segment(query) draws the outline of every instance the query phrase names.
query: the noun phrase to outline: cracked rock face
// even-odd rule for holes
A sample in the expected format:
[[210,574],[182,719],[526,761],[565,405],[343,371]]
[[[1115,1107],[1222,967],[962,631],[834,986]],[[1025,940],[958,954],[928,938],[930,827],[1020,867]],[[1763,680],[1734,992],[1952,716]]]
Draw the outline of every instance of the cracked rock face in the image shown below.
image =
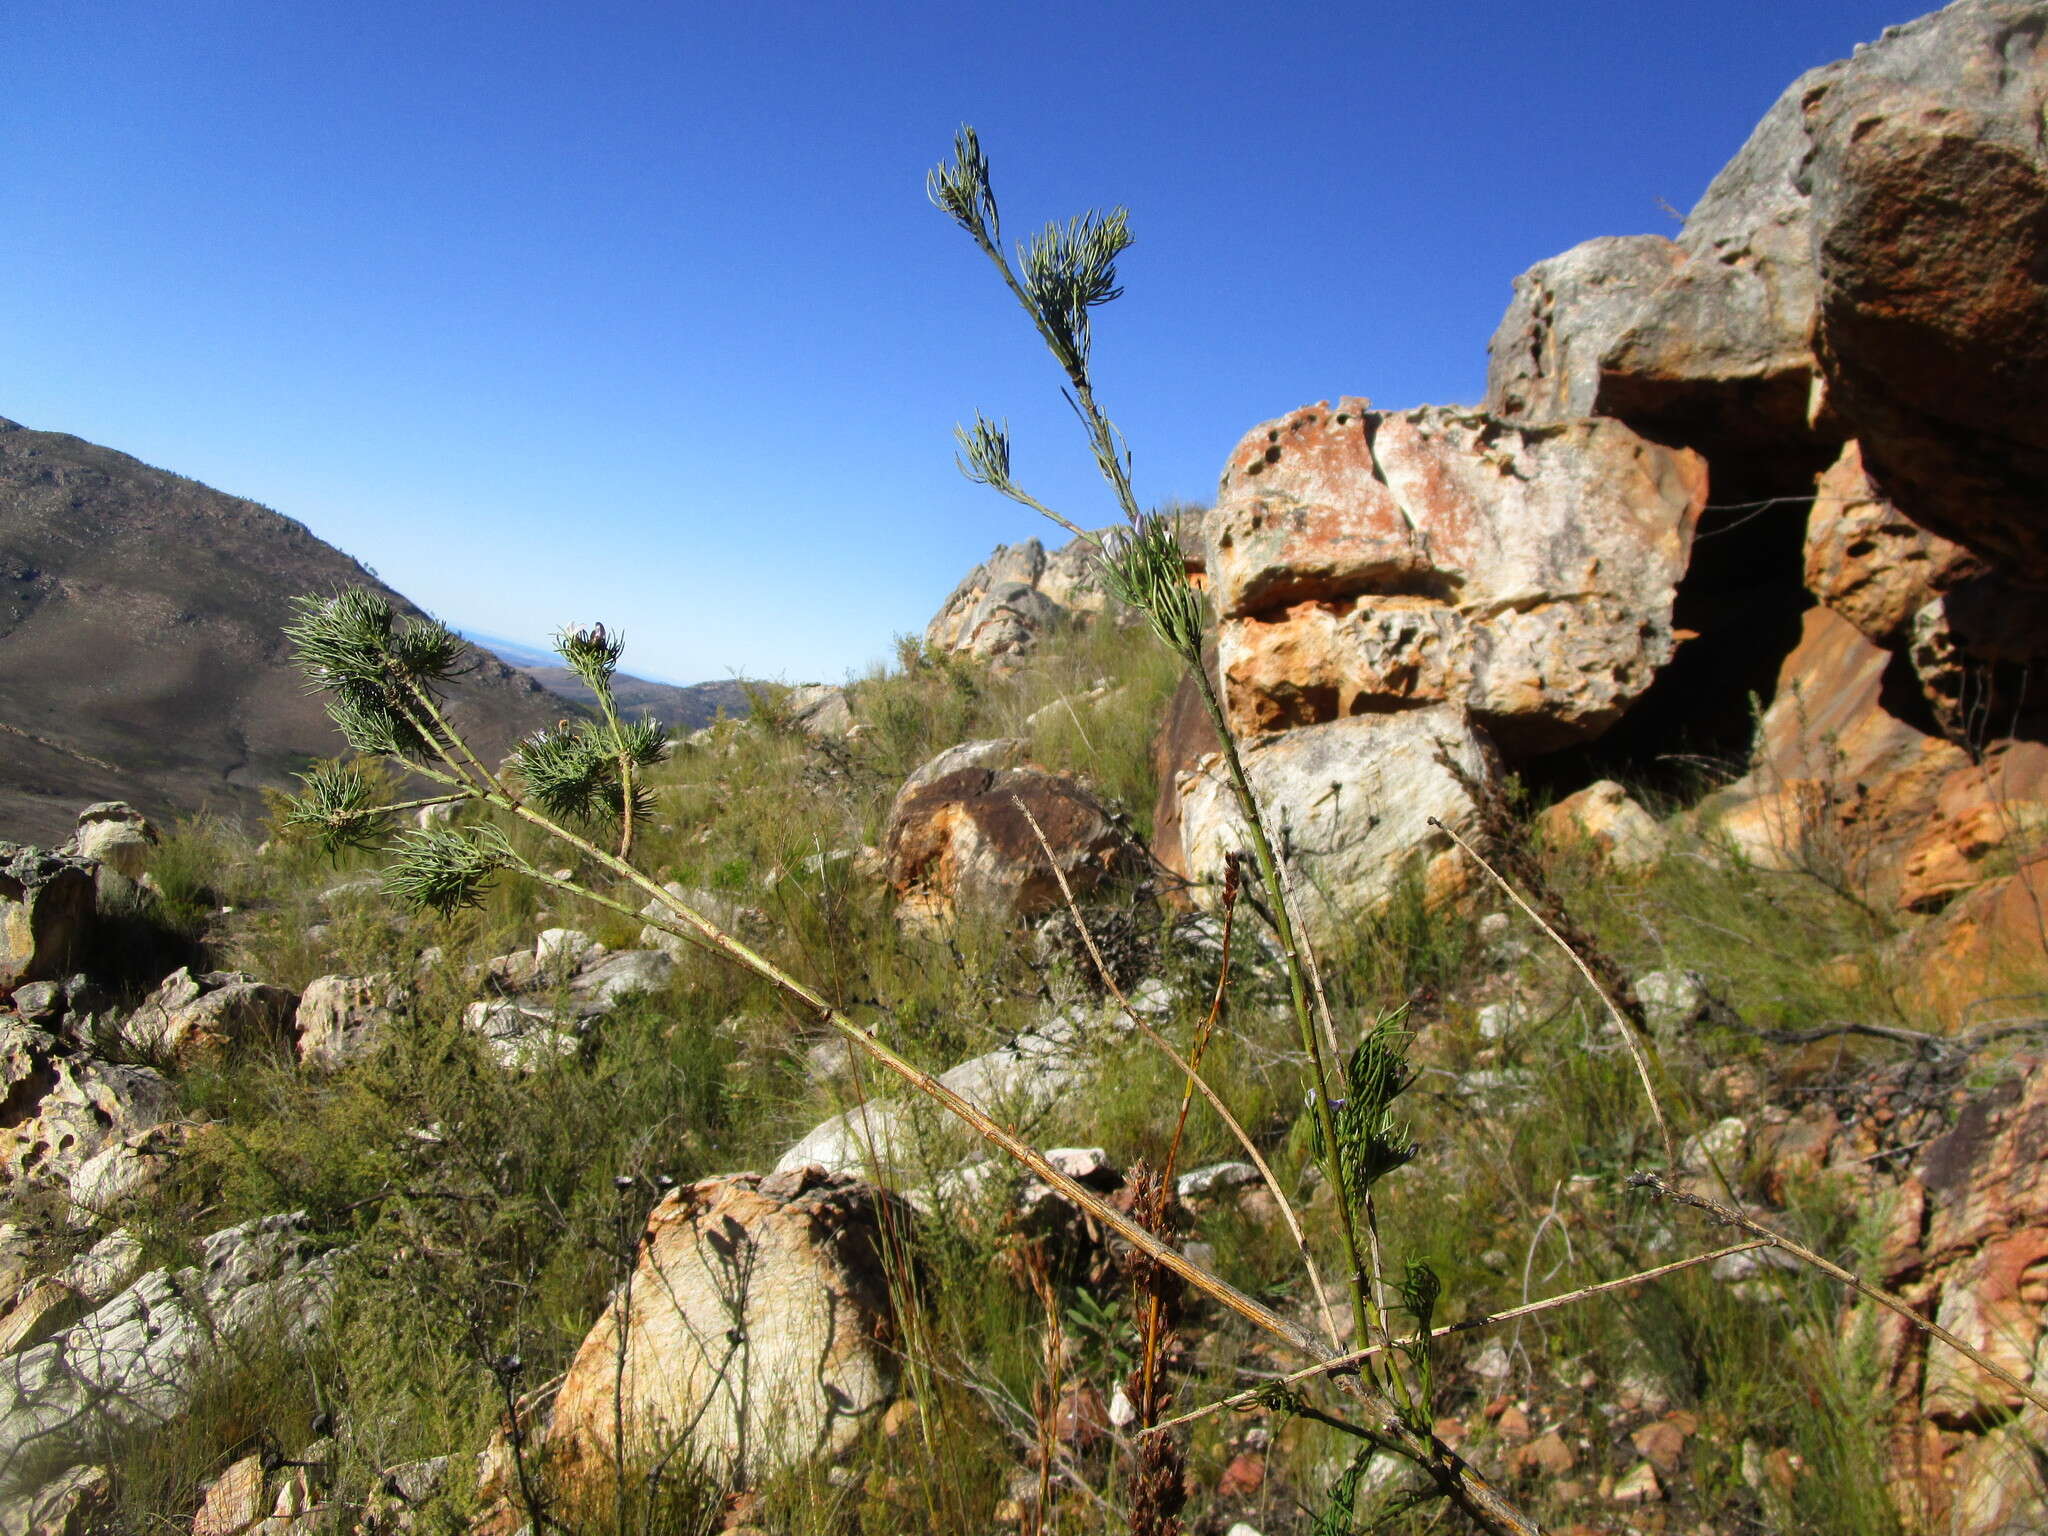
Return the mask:
[[211,1235],[200,1244],[199,1263],[182,1269],[155,1269],[56,1336],[9,1359],[0,1374],[0,1502],[32,1492],[35,1484],[87,1461],[116,1432],[167,1422],[184,1410],[205,1368],[236,1341],[272,1330],[287,1338],[301,1331],[323,1310],[332,1288],[332,1255],[311,1255],[304,1242],[302,1216],[267,1216]]
[[1223,620],[1217,645],[1232,726],[1247,736],[1438,704],[1460,705],[1513,757],[1595,738],[1644,692],[1676,647],[1671,610],[1706,493],[1705,465],[1694,453],[1652,445],[1618,422],[1589,419],[1536,428],[1442,407],[1387,414],[1352,398],[1308,407],[1253,430],[1233,453],[1205,531],[1208,576]]

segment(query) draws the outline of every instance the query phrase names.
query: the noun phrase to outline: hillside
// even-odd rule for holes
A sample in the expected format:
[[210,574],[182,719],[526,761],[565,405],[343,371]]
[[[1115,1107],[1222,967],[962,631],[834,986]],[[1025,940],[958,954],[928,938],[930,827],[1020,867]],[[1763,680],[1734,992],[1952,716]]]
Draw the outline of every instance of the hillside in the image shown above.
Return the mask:
[[[339,742],[318,701],[306,696],[279,634],[292,595],[368,584],[410,614],[420,611],[355,561],[281,514],[74,437],[0,419],[0,837],[51,842],[68,833],[76,807],[86,800],[125,799],[155,815],[209,810],[245,815],[257,809],[261,787],[281,784],[309,758],[334,752]],[[559,713],[559,706],[531,679],[488,656],[455,691],[455,714],[494,753]]]

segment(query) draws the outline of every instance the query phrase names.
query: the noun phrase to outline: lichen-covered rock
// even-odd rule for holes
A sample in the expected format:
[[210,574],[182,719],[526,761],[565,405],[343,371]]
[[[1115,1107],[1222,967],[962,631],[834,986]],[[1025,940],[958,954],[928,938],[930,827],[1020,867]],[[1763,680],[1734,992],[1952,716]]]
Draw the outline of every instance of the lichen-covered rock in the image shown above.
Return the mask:
[[[1077,780],[1029,766],[1014,768],[963,767],[914,783],[892,805],[883,844],[885,874],[899,896],[899,913],[911,921],[944,921],[964,911],[995,918],[1033,918],[1063,902],[1053,860],[1077,899],[1084,898],[1109,880],[1136,875],[1143,857],[1135,837]],[[1053,852],[1050,860],[1032,825],[1034,820]]]
[[89,861],[14,843],[0,842],[0,998],[27,982],[62,979],[74,969],[73,962],[88,942],[96,913],[95,865]]
[[911,1213],[893,1198],[854,1178],[803,1168],[766,1177],[751,1173],[704,1180],[670,1194],[650,1214],[636,1270],[579,1349],[561,1386],[543,1450],[558,1487],[602,1498],[622,1443],[629,1476],[676,1452],[683,1464],[710,1467],[743,1483],[839,1453],[887,1405],[895,1390],[892,1320],[883,1254],[888,1231],[905,1232]]
[[1599,735],[1647,688],[1676,648],[1671,611],[1707,486],[1698,457],[1648,443],[1615,421],[1588,420],[1538,428],[1440,407],[1379,414],[1357,399],[1309,407],[1253,430],[1233,453],[1205,528],[1208,579],[1223,620],[1218,643],[1227,710],[1240,734],[1285,730],[1436,702],[1465,707],[1510,753],[1544,751]]
[[[1441,895],[1457,884],[1455,857],[1438,861],[1452,846],[1431,819],[1462,832],[1471,828],[1476,808],[1466,782],[1483,785],[1496,770],[1491,752],[1461,707],[1442,705],[1387,714],[1358,716],[1250,740],[1241,747],[1245,774],[1269,821],[1269,831],[1293,870],[1295,898],[1318,941],[1344,932],[1395,895],[1405,877],[1418,874]],[[1208,883],[1199,899],[1213,902],[1229,855],[1248,849],[1243,823],[1219,758],[1209,756],[1180,777],[1182,857],[1191,878]]]

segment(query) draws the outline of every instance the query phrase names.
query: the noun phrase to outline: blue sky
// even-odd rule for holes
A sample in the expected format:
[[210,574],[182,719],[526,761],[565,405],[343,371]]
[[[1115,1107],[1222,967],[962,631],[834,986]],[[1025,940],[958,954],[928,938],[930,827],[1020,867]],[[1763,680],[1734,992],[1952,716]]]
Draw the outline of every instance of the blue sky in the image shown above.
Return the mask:
[[600,618],[629,637],[628,667],[680,681],[743,674],[834,679],[886,656],[993,544],[1038,533],[1030,514],[957,477],[950,427],[977,409],[1011,420],[1020,479],[1084,523],[1110,516],[1047,359],[977,253],[923,198],[922,178],[964,120],[980,128],[1012,233],[1100,204],[1127,203],[1138,242],[1121,264],[1128,295],[1097,320],[1099,389],[1133,445],[1142,496],[1208,499],[1233,442],[1263,418],[1346,392],[1392,407],[1474,399],[1514,274],[1595,234],[1668,232],[1786,83],[1917,11],[1863,0],[1599,0],[1303,9],[1097,0],[1010,6],[616,4],[14,0],[1,67],[0,415],[111,445],[287,512],[453,623],[524,640]]

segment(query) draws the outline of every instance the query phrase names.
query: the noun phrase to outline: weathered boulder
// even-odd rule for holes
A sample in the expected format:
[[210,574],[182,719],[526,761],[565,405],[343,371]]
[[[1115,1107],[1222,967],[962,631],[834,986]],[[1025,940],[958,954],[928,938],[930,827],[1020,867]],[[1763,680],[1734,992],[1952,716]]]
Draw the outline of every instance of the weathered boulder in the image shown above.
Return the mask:
[[[2041,1380],[2036,1362],[2048,1290],[2048,1063],[2021,1060],[2003,1081],[1965,1104],[1953,1129],[1933,1143],[1900,1193],[1882,1280],[1920,1311],[2023,1379]],[[1919,1527],[1975,1536],[2041,1528],[2048,1506],[2030,1446],[2048,1430],[2048,1417],[1967,1359],[1877,1307],[1865,1303],[1846,1312],[1842,1331],[1851,1339],[1873,1334],[1895,1406],[1889,1472],[1894,1496]]]
[[1514,298],[1490,341],[1486,406],[1505,419],[1538,423],[1566,421],[1595,415],[1602,357],[1628,329],[1648,302],[1688,259],[1686,249],[1658,235],[1595,238],[1537,264],[1514,280]]
[[152,849],[161,841],[155,828],[140,811],[123,801],[105,801],[90,805],[79,813],[71,851],[101,863],[129,881],[139,881],[146,872]]
[[27,982],[62,979],[74,968],[72,962],[89,940],[96,911],[95,865],[90,861],[7,842],[0,842],[0,998]]
[[1806,588],[1876,645],[1892,647],[1908,634],[1916,615],[1945,590],[1982,569],[1982,562],[1959,546],[1914,524],[1873,486],[1863,464],[1860,444],[1850,441],[1835,464],[1819,477],[1806,531],[1804,569]]
[[1651,445],[1615,421],[1585,420],[1537,428],[1441,407],[1379,414],[1357,399],[1317,405],[1254,429],[1233,453],[1205,528],[1208,578],[1223,620],[1218,643],[1227,708],[1240,734],[1298,728],[1353,716],[1449,701],[1466,707],[1509,752],[1540,752],[1599,735],[1646,689],[1676,648],[1671,609],[1706,492],[1705,468],[1694,454]]
[[84,1465],[71,1468],[29,1492],[15,1498],[0,1498],[0,1529],[28,1536],[88,1536],[105,1529],[101,1519],[115,1492],[112,1476],[104,1466]]
[[1053,866],[1031,825],[1034,819],[1076,898],[1084,898],[1109,880],[1138,874],[1144,858],[1136,839],[1079,781],[1034,767],[1000,768],[968,766],[912,782],[892,805],[882,848],[886,878],[899,894],[899,913],[910,921],[943,921],[964,911],[997,918],[1034,918],[1061,905],[1062,897]]
[[1834,63],[1808,72],[1788,86],[1687,216],[1677,243],[1685,258],[1601,355],[1593,412],[1620,418],[1659,441],[1748,449],[1777,459],[1814,439],[1808,424],[1816,365],[1810,340],[1819,287],[1813,261],[1811,211],[1802,180],[1808,152],[1806,117],[1810,100],[1827,91],[1846,66]]
[[202,1241],[197,1265],[153,1271],[56,1336],[12,1358],[0,1375],[0,1448],[34,1448],[33,1456],[0,1454],[0,1499],[22,1497],[36,1483],[86,1462],[115,1434],[166,1422],[184,1410],[202,1373],[239,1342],[267,1335],[289,1344],[323,1313],[332,1288],[333,1255],[314,1255],[305,1240],[301,1214],[265,1217],[214,1234]]
[[606,1013],[630,996],[658,993],[667,987],[676,970],[676,956],[662,947],[618,951],[603,955],[578,970],[570,982],[571,999],[579,1014],[594,1016]]
[[149,1068],[108,1062],[70,1049],[46,1032],[0,1019],[0,1188],[37,1184],[67,1186],[87,1160],[109,1143],[162,1122],[173,1111],[174,1093],[166,1079]]
[[1602,779],[1547,808],[1537,819],[1538,829],[1554,844],[1581,846],[1591,851],[1599,864],[1618,873],[1636,872],[1656,864],[1665,851],[1666,835],[1653,816],[1618,783]]
[[537,1072],[553,1060],[575,1054],[580,1048],[579,1038],[563,1026],[573,1027],[576,1020],[545,1007],[511,1001],[470,1003],[463,1015],[464,1027],[482,1038],[493,1059],[508,1071]]
[[165,979],[123,1024],[122,1033],[130,1046],[158,1055],[181,1067],[212,1057],[224,1058],[241,1050],[288,1046],[300,1000],[298,994],[239,972],[207,972],[196,975],[188,968],[180,968]]
[[2040,129],[2048,91],[2048,7],[2039,0],[1965,0],[1887,33],[1841,66],[1805,112],[1818,290],[1817,339],[1827,378],[1829,407],[1859,439],[1875,478],[1916,522],[1994,558],[2011,580],[2048,585],[2048,423],[2038,405],[2048,390],[2048,149]]
[[176,1164],[192,1134],[189,1126],[179,1122],[167,1122],[107,1142],[78,1168],[67,1183],[71,1202],[69,1221],[74,1228],[87,1228],[141,1199],[155,1189]]
[[359,977],[324,975],[309,983],[299,1001],[294,1021],[299,1059],[305,1064],[331,1070],[371,1055],[395,1023],[407,1000],[404,986],[388,972]]
[[855,729],[856,723],[848,691],[841,686],[822,684],[804,684],[792,687],[785,702],[789,722],[807,735],[821,737],[844,737]]
[[676,1451],[688,1464],[712,1467],[742,1484],[843,1451],[895,1393],[896,1367],[883,1245],[912,1219],[901,1203],[856,1179],[804,1168],[765,1177],[750,1173],[701,1181],[671,1193],[650,1214],[635,1272],[578,1350],[556,1401],[543,1449],[558,1486],[601,1496],[614,1472],[620,1446],[631,1476]]
[[[1245,774],[1268,819],[1269,833],[1292,869],[1294,893],[1304,919],[1319,942],[1354,928],[1360,917],[1382,907],[1416,870],[1440,894],[1456,884],[1456,858],[1437,862],[1452,845],[1431,819],[1462,832],[1471,827],[1476,808],[1461,773],[1473,784],[1484,784],[1495,770],[1490,749],[1460,706],[1439,705],[1387,714],[1357,716],[1249,740],[1240,748]],[[1211,755],[1180,777],[1182,857],[1191,879],[1210,883],[1197,899],[1213,901],[1228,857],[1248,849],[1243,823],[1219,758]]]

